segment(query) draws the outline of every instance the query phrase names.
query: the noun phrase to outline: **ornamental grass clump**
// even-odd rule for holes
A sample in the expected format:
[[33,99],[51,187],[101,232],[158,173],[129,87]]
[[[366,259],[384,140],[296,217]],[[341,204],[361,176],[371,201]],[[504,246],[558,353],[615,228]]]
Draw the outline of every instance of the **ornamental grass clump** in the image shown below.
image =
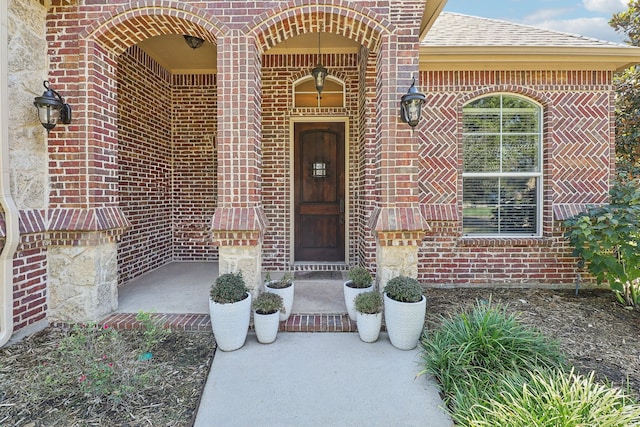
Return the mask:
[[595,381],[593,372],[586,376],[578,375],[572,370],[568,373],[558,369],[546,370],[537,369],[524,375],[500,374],[497,382],[501,390],[479,401],[463,410],[456,411],[452,417],[456,425],[464,426],[509,427],[528,427],[532,426],[545,427],[578,427],[587,426],[610,427],[640,426],[640,405],[636,404],[620,390],[600,384]]
[[422,373],[430,373],[439,381],[447,403],[451,408],[463,403],[468,396],[476,394],[480,398],[486,394],[490,395],[495,392],[496,382],[495,375],[506,371],[513,375],[522,375],[528,370],[536,367],[554,368],[563,366],[564,359],[556,342],[547,338],[540,333],[519,323],[514,316],[507,314],[504,308],[487,303],[478,302],[470,313],[464,313],[449,319],[444,319],[441,327],[436,331],[424,333],[421,342],[423,350],[424,369]]

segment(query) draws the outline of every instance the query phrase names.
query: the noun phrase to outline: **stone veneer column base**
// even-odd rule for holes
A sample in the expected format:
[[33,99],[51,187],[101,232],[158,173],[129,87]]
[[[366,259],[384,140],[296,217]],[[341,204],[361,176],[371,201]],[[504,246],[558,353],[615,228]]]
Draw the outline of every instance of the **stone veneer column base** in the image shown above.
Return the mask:
[[262,248],[260,243],[256,245],[238,246],[219,246],[219,274],[241,272],[247,286],[255,297],[261,283],[262,255]]
[[399,246],[386,246],[378,245],[376,256],[377,267],[376,274],[381,291],[389,280],[400,275],[409,277],[416,278],[418,273],[418,247],[413,245]]
[[51,321],[76,322],[97,321],[116,309],[118,305],[117,288],[117,245],[114,241],[90,246],[51,246],[48,251],[49,281],[49,310],[48,315]]

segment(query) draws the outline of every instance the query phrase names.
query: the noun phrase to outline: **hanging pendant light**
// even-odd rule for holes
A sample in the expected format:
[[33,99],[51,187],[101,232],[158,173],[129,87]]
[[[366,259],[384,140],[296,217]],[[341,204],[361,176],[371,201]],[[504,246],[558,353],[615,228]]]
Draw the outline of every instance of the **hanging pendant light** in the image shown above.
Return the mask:
[[328,70],[322,65],[321,61],[320,38],[320,30],[318,33],[318,58],[316,67],[312,71],[312,75],[314,79],[315,85],[319,95],[320,96],[324,86],[326,76],[328,75]]
[[204,42],[204,40],[198,37],[187,35],[183,35],[184,38],[186,43],[194,50],[202,46]]

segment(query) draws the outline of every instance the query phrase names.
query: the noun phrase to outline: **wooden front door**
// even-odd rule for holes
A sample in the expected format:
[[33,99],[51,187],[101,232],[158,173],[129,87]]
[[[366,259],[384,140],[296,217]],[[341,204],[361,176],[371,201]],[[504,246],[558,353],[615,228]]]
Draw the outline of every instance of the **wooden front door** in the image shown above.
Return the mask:
[[345,123],[321,123],[294,123],[295,144],[294,191],[295,219],[295,261],[345,261],[345,172],[344,149]]

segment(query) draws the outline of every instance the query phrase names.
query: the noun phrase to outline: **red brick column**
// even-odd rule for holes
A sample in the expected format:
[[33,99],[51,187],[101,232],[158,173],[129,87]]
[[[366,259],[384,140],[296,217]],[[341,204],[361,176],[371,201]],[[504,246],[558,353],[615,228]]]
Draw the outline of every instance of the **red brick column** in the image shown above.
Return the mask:
[[219,247],[220,273],[242,271],[249,287],[257,287],[260,281],[261,261],[261,243],[266,225],[266,221],[261,204],[261,90],[260,55],[253,40],[238,31],[233,31],[218,40],[218,207],[214,213],[212,225],[213,239]]
[[428,226],[422,215],[419,202],[419,144],[418,131],[414,133],[409,125],[399,119],[399,105],[400,99],[410,86],[412,76],[418,77],[417,51],[418,47],[417,41],[412,43],[402,42],[400,36],[392,34],[383,36],[377,64],[377,101],[376,134],[378,151],[377,156],[376,192],[378,196],[378,204],[370,218],[369,225],[377,239],[377,277],[382,287],[393,276],[402,275],[417,277],[417,250]]

